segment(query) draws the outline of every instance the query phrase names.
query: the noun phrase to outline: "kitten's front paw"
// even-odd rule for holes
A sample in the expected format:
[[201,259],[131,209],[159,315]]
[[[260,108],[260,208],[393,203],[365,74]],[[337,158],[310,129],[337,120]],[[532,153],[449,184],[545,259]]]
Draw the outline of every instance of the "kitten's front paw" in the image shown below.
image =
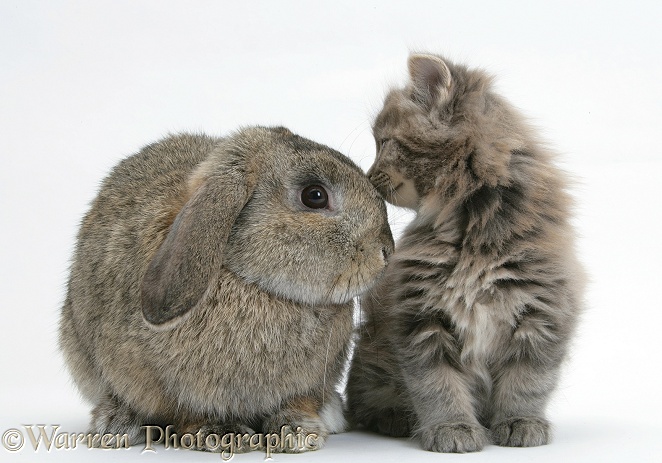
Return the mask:
[[484,428],[478,425],[463,423],[450,423],[435,426],[425,429],[419,432],[423,448],[429,451],[449,453],[463,453],[479,451],[489,442]]
[[550,441],[550,426],[546,419],[540,418],[522,418],[512,418],[502,422],[498,423],[492,427],[492,439],[495,445],[514,447],[528,447],[544,445]]

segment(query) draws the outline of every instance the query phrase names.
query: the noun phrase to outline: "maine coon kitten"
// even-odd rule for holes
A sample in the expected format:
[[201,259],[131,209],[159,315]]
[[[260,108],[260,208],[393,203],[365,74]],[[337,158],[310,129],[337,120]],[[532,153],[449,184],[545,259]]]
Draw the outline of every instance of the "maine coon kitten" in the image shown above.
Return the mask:
[[534,446],[548,443],[551,428],[545,416],[546,405],[553,390],[575,326],[582,297],[583,275],[574,255],[570,210],[571,204],[562,173],[553,165],[553,155],[543,147],[515,109],[491,90],[491,77],[479,70],[470,70],[433,55],[413,54],[408,61],[411,80],[405,88],[390,91],[372,129],[377,143],[377,157],[368,174],[373,184],[389,203],[414,209],[418,214],[402,235],[382,280],[362,299],[363,323],[348,381],[348,405],[354,422],[388,435],[417,435],[425,449],[442,452],[472,452],[491,442],[502,446]]

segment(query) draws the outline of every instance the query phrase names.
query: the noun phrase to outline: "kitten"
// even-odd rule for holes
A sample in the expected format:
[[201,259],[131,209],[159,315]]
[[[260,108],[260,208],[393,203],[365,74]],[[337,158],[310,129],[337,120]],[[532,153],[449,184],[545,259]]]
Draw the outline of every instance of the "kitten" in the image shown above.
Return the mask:
[[404,88],[390,91],[372,129],[377,143],[377,158],[368,173],[373,184],[389,203],[413,209],[418,213],[401,238],[381,281],[362,298],[363,323],[348,381],[348,403],[354,423],[393,436],[417,435],[426,450],[441,452],[472,452],[491,442],[503,446],[536,446],[550,442],[550,426],[545,416],[546,404],[556,384],[576,323],[582,297],[583,273],[573,253],[574,234],[570,222],[571,202],[562,173],[554,166],[552,153],[545,149],[514,108],[492,91],[492,78],[483,72],[450,63],[437,56],[416,54],[409,56],[410,83]]

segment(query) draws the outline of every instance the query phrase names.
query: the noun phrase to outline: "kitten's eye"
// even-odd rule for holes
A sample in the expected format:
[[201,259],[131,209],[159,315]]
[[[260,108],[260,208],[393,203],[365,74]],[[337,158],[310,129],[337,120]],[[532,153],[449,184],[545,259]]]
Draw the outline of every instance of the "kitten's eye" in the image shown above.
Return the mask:
[[310,185],[303,190],[301,196],[301,200],[304,205],[309,208],[314,209],[319,209],[324,208],[328,206],[328,195],[326,191],[322,186],[318,185]]

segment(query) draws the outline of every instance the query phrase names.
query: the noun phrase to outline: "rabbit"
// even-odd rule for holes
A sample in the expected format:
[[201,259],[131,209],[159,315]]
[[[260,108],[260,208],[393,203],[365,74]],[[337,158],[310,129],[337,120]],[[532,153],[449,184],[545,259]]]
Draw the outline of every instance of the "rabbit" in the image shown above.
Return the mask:
[[172,135],[121,161],[104,181],[80,227],[60,322],[60,345],[65,361],[83,397],[92,403],[91,433],[126,434],[132,442],[145,441],[143,426],[150,424],[172,425],[178,433],[199,432],[203,434],[279,432],[285,425],[315,439],[311,449],[322,448],[329,434],[345,430],[341,398],[336,389],[348,357],[352,327],[353,298],[368,289],[383,271],[394,246],[384,202],[360,169],[344,155],[279,127],[245,127],[224,138],[188,134]]

